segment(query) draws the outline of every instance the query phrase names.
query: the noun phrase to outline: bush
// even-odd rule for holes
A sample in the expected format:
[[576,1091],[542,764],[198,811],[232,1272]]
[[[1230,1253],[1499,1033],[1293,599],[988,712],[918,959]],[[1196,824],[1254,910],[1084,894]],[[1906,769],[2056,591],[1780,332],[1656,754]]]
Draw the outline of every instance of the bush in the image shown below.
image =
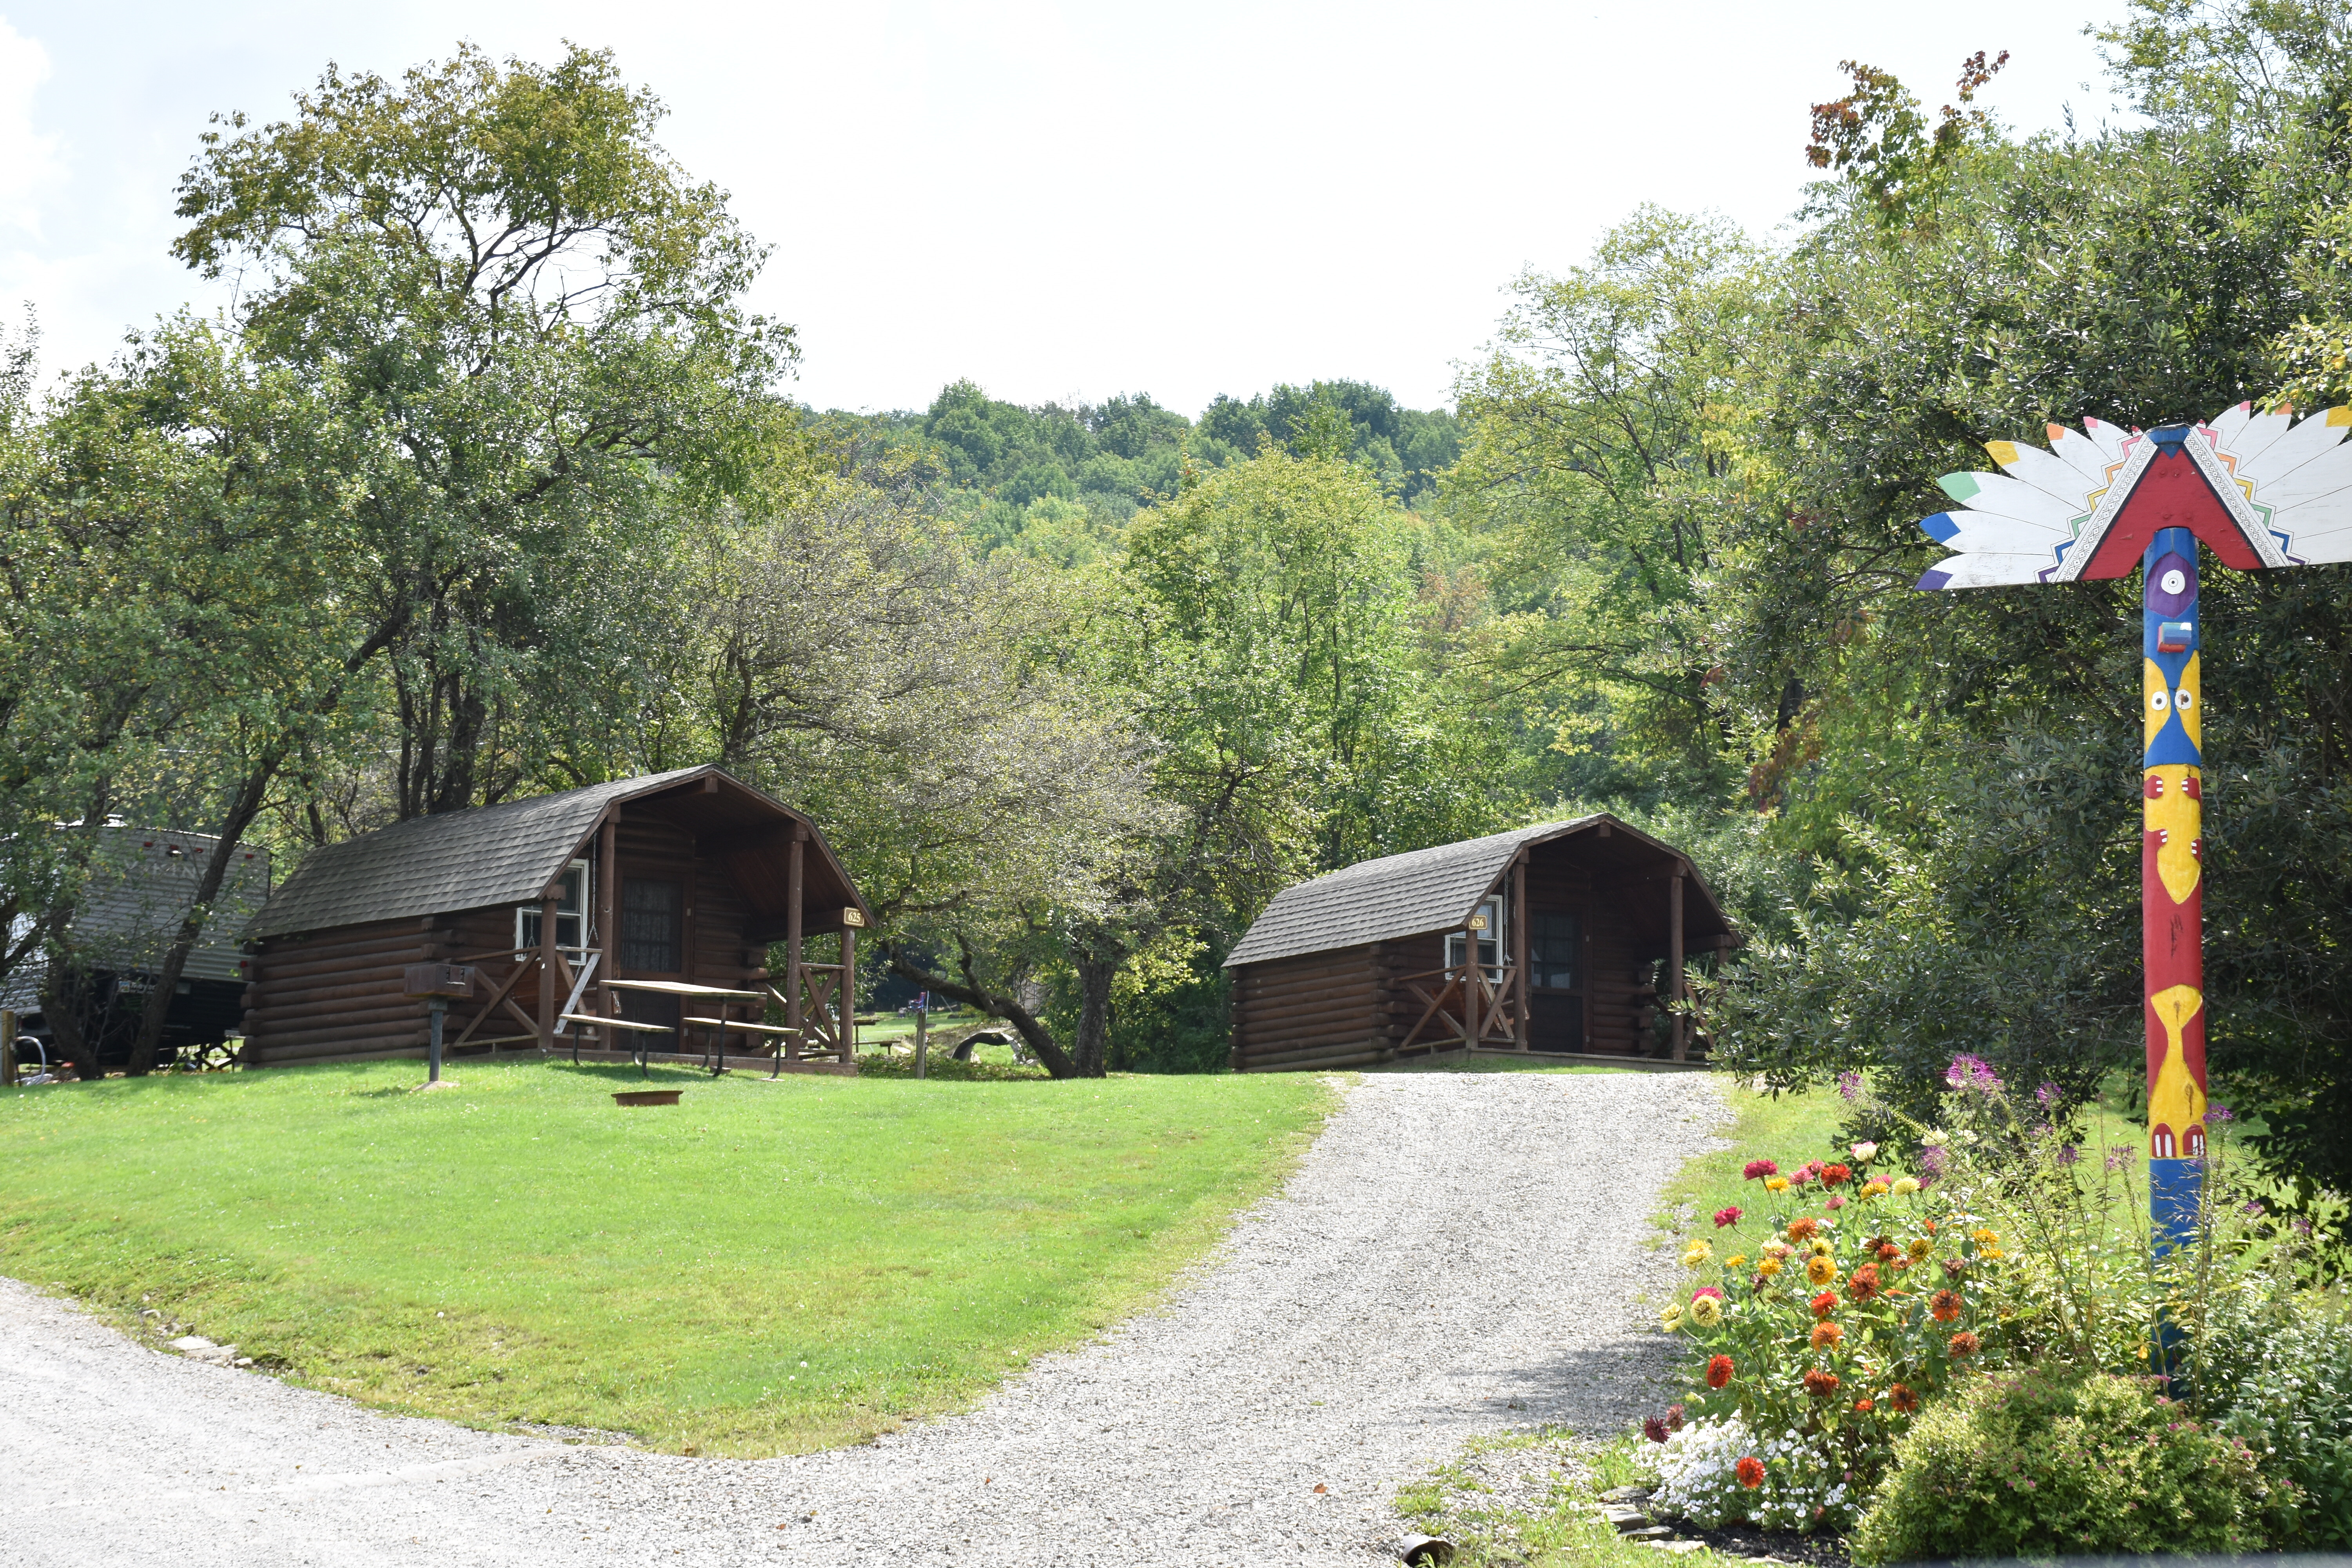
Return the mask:
[[1857,1563],[1873,1563],[1938,1558],[2093,1552],[2168,1553],[2245,1552],[2268,1543],[2261,1521],[2276,1503],[2248,1445],[2192,1418],[2184,1405],[2158,1394],[2154,1379],[2098,1374],[2072,1380],[2028,1374],[1984,1378],[1920,1420],[1896,1447],[1896,1466],[1855,1531],[1851,1548]]
[[2340,1549],[2352,1544],[2352,1362],[2343,1355],[2348,1312],[2341,1290],[2301,1292],[2290,1297],[2265,1291],[2258,1279],[2233,1283],[2208,1311],[2206,1331],[2189,1363],[2191,1398],[2220,1432],[2243,1439],[2257,1453],[2265,1476],[2284,1482],[2268,1521],[2271,1534],[2282,1545],[2311,1549]]

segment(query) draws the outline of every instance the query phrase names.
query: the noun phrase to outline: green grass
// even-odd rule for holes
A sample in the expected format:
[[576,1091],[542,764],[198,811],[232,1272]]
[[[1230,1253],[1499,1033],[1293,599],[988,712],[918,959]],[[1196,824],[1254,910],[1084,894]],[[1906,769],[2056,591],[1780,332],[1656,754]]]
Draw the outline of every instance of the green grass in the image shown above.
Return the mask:
[[416,1094],[416,1062],[59,1085],[0,1093],[0,1270],[129,1318],[144,1303],[290,1378],[378,1405],[486,1426],[534,1423],[629,1432],[646,1445],[681,1453],[775,1454],[848,1442],[972,1400],[1038,1352],[1071,1345],[1145,1303],[1289,1168],[1328,1110],[1331,1094],[1314,1075],[1136,1077],[1056,1084],[702,1075],[656,1068],[655,1085],[685,1089],[680,1107],[617,1110],[609,1091],[638,1085],[634,1068],[461,1063],[457,1089]]
[[1690,1561],[1703,1567],[1736,1562],[1705,1548],[1671,1557],[1643,1542],[1623,1539],[1592,1510],[1597,1495],[1609,1488],[1651,1479],[1631,1437],[1598,1446],[1562,1428],[1549,1427],[1468,1440],[1454,1462],[1440,1466],[1396,1491],[1391,1507],[1408,1529],[1446,1539],[1455,1546],[1454,1568],[1654,1568],[1661,1563]]
[[1677,1236],[1712,1229],[1706,1218],[1727,1206],[1757,1207],[1758,1190],[1739,1173],[1748,1162],[1769,1157],[1789,1171],[1813,1158],[1828,1159],[1845,1153],[1846,1146],[1836,1134],[1847,1104],[1832,1092],[1820,1090],[1776,1097],[1756,1092],[1726,1075],[1716,1079],[1737,1120],[1719,1133],[1728,1146],[1690,1158],[1662,1196],[1657,1226]]

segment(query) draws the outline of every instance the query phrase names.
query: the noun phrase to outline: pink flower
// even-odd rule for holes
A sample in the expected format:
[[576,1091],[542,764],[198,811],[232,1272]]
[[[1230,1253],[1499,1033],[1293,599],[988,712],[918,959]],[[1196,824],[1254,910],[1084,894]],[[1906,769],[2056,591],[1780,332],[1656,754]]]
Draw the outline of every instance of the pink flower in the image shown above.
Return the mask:
[[1699,1287],[1694,1293],[1691,1300],[1695,1301],[1703,1297],[1712,1297],[1719,1300],[1727,1300],[1722,1289],[1710,1285]]
[[1742,1210],[1736,1205],[1726,1207],[1717,1212],[1713,1216],[1714,1225],[1720,1229],[1737,1224],[1742,1214]]
[[1842,1195],[1833,1195],[1826,1200],[1825,1206],[1832,1211],[1842,1208],[1847,1200]]
[[1743,1177],[1747,1180],[1759,1180],[1777,1174],[1780,1170],[1776,1163],[1769,1159],[1757,1159],[1748,1163],[1743,1171]]

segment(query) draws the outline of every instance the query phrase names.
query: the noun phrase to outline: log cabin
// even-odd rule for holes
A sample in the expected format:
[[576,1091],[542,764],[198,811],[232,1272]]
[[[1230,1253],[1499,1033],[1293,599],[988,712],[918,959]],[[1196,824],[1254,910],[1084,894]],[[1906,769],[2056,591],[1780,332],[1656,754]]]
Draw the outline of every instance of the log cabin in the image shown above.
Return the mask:
[[[246,929],[249,956],[242,1061],[255,1067],[423,1057],[428,1046],[428,1002],[407,992],[408,966],[440,963],[474,970],[471,997],[450,1004],[444,1036],[453,1057],[511,1047],[607,1060],[643,1050],[794,1070],[855,1070],[856,938],[873,915],[814,821],[714,766],[699,766],[407,821],[312,851],[278,888]],[[805,962],[803,940],[824,932],[838,935],[838,963]],[[781,987],[770,983],[769,948],[781,942],[786,950]]]
[[1739,940],[1711,890],[1680,850],[1602,813],[1359,863],[1278,893],[1224,961],[1234,979],[1232,1067],[1240,1071],[1362,1067],[1446,1051],[1507,1052],[1572,1058],[1689,1059],[1687,1019],[1659,1004],[1683,996],[1689,955],[1727,950]]

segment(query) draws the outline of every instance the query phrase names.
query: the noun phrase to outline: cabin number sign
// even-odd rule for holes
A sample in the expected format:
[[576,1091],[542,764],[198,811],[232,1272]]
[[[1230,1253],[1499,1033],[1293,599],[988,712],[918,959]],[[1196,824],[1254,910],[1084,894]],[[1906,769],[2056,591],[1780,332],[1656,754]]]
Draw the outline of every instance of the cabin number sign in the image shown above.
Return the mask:
[[2152,1217],[2160,1234],[2184,1239],[2199,1212],[2207,1114],[2201,926],[2201,815],[2200,543],[2223,567],[2250,571],[2352,560],[2352,446],[2338,445],[2352,427],[2352,409],[2337,407],[2296,421],[2289,408],[2264,414],[2243,403],[2209,421],[2128,431],[2088,418],[2080,431],[2048,426],[2049,449],[1996,441],[1987,447],[2002,472],[1947,475],[1939,483],[1958,506],[1924,520],[1923,531],[1955,552],[1924,574],[1916,586],[1927,591],[2126,577],[2137,565],[2143,574],[2142,682],[2138,709],[2143,742],[2142,904],[2147,1126]]

